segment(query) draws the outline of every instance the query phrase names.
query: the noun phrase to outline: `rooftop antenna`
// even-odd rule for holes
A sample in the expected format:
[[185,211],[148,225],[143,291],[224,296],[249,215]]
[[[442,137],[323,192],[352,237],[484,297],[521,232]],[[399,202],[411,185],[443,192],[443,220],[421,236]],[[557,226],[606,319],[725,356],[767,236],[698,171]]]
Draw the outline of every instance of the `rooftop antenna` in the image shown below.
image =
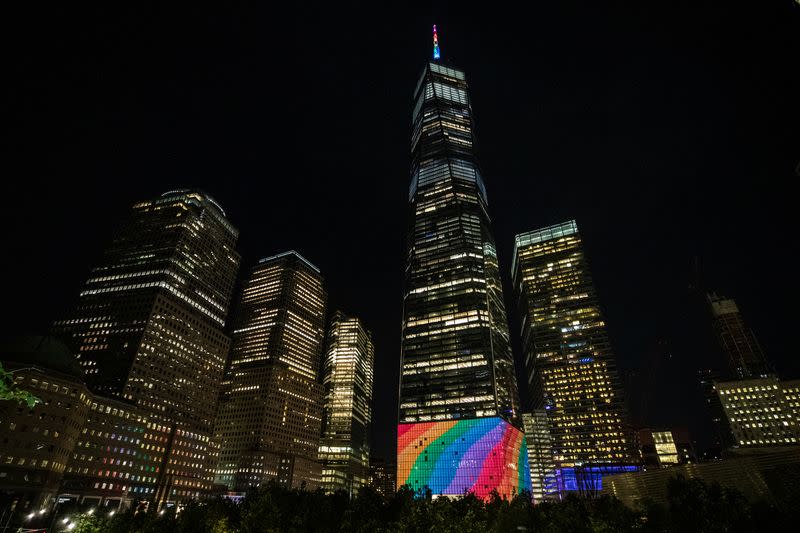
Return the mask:
[[433,26],[433,60],[440,60],[440,51],[438,41],[437,29],[435,23]]

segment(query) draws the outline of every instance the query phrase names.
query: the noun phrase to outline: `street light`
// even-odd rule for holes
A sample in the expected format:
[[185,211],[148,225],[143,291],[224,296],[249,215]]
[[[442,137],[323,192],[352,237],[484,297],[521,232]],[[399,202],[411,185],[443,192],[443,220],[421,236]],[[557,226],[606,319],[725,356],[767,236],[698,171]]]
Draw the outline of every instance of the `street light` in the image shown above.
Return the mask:
[[27,514],[26,520],[30,520],[34,518],[36,513],[35,512],[31,512],[28,516]]
[[69,523],[66,529],[71,531],[73,529],[77,526],[76,525],[75,523]]
[[65,517],[64,519],[63,517],[62,523],[67,524],[69,521],[69,517]]
[[110,512],[108,516],[111,517],[115,514],[115,511],[114,510],[110,511]]
[[89,515],[93,515],[95,511],[95,508],[92,508],[87,511],[88,516]]

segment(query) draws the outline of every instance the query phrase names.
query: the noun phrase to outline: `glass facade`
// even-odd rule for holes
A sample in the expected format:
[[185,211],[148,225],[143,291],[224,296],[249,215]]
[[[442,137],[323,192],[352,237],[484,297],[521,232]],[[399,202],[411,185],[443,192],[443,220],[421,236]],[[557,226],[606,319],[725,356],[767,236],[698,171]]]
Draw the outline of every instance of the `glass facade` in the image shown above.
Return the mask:
[[414,94],[411,185],[409,192],[410,221],[407,246],[406,274],[403,312],[399,420],[406,423],[500,416],[519,426],[518,395],[495,244],[491,233],[485,189],[475,155],[472,113],[464,72],[431,61],[425,67]]
[[596,463],[624,463],[631,460],[631,444],[624,431],[624,410],[615,362],[576,223],[569,222],[518,235],[515,243],[513,277],[522,323],[522,339],[526,375],[532,407],[546,410],[550,426],[554,458],[559,468]]
[[499,417],[405,424],[400,424],[398,428],[398,453],[397,478],[398,486],[407,485],[418,491],[430,490],[433,495],[462,495],[466,492],[472,492],[480,498],[487,498],[495,490],[501,497],[510,498],[524,489],[530,492],[531,484],[526,444],[523,432]]
[[531,484],[531,494],[535,503],[558,498],[558,491],[552,441],[550,434],[549,423],[546,411],[542,409],[522,414],[525,435],[529,460]]
[[605,465],[601,466],[581,466],[558,468],[556,477],[559,493],[574,492],[588,496],[597,496],[603,489],[603,479],[618,474],[638,472],[640,470],[638,466],[632,465]]
[[334,314],[329,327],[322,376],[324,396],[322,435],[319,451],[319,459],[322,464],[322,487],[328,492],[343,490],[352,495],[369,482],[370,432],[372,414],[371,407],[374,373],[374,347],[370,333],[358,318],[349,317],[340,311]]
[[245,281],[236,314],[229,367],[225,374],[214,436],[221,449],[215,480],[232,490],[243,491],[259,485],[270,478],[289,486],[299,486],[303,481],[310,490],[319,486],[321,473],[317,457],[320,440],[322,409],[322,387],[317,378],[324,337],[326,295],[320,270],[296,252],[291,251],[260,260]]

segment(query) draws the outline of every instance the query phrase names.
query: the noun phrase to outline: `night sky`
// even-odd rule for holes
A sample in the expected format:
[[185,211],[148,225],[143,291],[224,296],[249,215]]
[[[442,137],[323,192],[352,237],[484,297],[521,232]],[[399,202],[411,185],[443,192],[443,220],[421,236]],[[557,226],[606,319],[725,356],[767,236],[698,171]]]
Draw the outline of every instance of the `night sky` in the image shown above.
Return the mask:
[[704,2],[608,2],[530,2],[524,13],[497,2],[498,9],[474,11],[466,1],[442,5],[346,8],[337,3],[321,9],[300,2],[296,11],[234,10],[220,3],[214,10],[181,10],[166,6],[126,11],[115,3],[104,11],[29,3],[28,11],[3,17],[4,167],[2,220],[5,321],[9,333],[40,332],[66,314],[115,227],[132,204],[175,187],[199,187],[218,199],[241,232],[242,273],[261,257],[294,248],[322,269],[329,292],[329,313],[338,308],[363,318],[374,334],[376,349],[374,446],[378,454],[392,453],[396,410],[413,87],[430,52],[430,26],[438,25],[443,59],[465,70],[470,84],[481,159],[515,341],[518,335],[509,274],[514,234],[575,218],[581,230],[636,424],[689,426],[701,445],[708,438],[693,372],[715,362],[708,323],[694,305],[689,287],[698,276],[704,286],[734,298],[783,378],[800,377],[800,361],[794,341],[798,305],[796,195],[800,158],[800,5],[791,0],[764,2]]

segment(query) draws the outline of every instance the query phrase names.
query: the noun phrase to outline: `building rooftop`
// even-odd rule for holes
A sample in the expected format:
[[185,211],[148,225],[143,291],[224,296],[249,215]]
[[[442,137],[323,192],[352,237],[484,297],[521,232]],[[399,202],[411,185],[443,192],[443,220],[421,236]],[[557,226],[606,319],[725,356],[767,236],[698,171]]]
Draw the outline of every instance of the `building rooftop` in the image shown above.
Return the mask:
[[512,260],[512,275],[516,268],[516,260],[519,247],[527,246],[573,234],[579,232],[575,219],[562,223],[515,235],[515,242]]
[[20,336],[3,343],[0,347],[0,359],[5,362],[14,363],[18,365],[36,367],[61,373],[83,381],[83,373],[69,348],[60,340],[52,336],[29,335],[31,336]]
[[266,257],[259,260],[257,264],[261,264],[279,259],[285,257],[290,256],[294,256],[303,262],[308,266],[318,273],[320,273],[320,269],[313,264],[297,252],[293,250],[288,251],[279,253],[272,256]]

